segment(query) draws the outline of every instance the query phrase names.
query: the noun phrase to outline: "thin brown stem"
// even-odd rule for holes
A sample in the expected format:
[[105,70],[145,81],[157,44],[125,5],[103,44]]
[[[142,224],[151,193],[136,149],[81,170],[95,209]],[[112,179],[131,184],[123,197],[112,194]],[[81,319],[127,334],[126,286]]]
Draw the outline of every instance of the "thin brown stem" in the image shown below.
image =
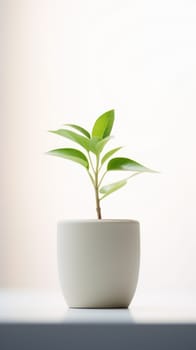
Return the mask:
[[100,221],[102,219],[101,212],[100,202],[99,193],[99,181],[98,177],[99,173],[99,158],[97,155],[97,161],[95,173],[95,193],[96,205],[97,217]]
[[96,203],[96,207],[97,217],[100,221],[102,219],[101,212],[100,201],[98,193],[98,189],[96,188],[95,187],[95,191]]

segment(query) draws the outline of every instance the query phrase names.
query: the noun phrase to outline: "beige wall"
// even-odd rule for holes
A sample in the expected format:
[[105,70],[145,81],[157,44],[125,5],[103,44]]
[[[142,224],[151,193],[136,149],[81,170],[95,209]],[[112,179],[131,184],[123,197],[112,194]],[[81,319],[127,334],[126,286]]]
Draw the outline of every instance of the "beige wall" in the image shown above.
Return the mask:
[[75,165],[71,165],[58,159],[49,159],[43,153],[50,148],[63,144],[63,140],[47,134],[46,129],[58,128],[64,122],[76,122],[88,127],[96,116],[108,108],[115,108],[117,112],[114,132],[116,139],[113,144],[128,145],[123,153],[163,172],[158,176],[147,175],[134,180],[126,189],[106,200],[103,206],[105,217],[125,217],[138,218],[142,223],[142,258],[139,288],[143,290],[167,290],[174,289],[196,291],[195,268],[196,233],[195,210],[196,187],[195,183],[196,173],[195,153],[196,145],[195,131],[196,25],[196,4],[190,0],[186,2],[174,0],[159,2],[151,0],[134,2],[101,0],[97,1],[29,0],[1,0],[1,82],[1,107],[0,149],[2,170],[0,176],[1,193],[0,202],[0,287],[58,288],[56,261],[56,221],[61,218],[78,217],[94,217],[94,198],[85,173]]

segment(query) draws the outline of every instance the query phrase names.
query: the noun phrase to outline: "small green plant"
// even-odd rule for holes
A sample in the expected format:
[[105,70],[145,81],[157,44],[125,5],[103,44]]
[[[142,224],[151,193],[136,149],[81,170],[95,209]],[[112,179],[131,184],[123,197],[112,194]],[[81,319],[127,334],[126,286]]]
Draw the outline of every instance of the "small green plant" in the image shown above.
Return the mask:
[[[85,153],[84,153],[77,149],[73,148],[63,148],[50,150],[47,154],[59,157],[73,161],[83,166],[86,170],[94,189],[95,194],[97,218],[102,219],[100,202],[107,196],[126,185],[129,179],[139,174],[147,172],[156,173],[156,171],[152,170],[129,158],[120,157],[110,158],[123,147],[118,147],[110,150],[102,156],[102,152],[107,143],[111,140],[111,133],[114,121],[114,110],[109,110],[100,116],[95,122],[91,134],[87,130],[80,126],[73,124],[65,124],[66,128],[53,131],[48,131],[71,140],[76,143],[84,149]],[[113,171],[123,171],[130,172],[130,175],[119,181],[109,184],[103,186],[102,183],[107,173]],[[67,129],[67,127],[76,130],[77,132]]]

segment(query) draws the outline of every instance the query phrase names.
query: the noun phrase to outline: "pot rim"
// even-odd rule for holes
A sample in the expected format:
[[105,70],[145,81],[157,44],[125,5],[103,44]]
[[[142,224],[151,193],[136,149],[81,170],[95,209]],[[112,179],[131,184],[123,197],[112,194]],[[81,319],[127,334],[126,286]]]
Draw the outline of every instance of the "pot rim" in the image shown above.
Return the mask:
[[132,219],[63,219],[65,220],[60,220],[59,219],[58,224],[88,224],[92,223],[97,224],[111,223],[120,223],[118,224],[125,223],[134,223],[139,224],[139,221]]

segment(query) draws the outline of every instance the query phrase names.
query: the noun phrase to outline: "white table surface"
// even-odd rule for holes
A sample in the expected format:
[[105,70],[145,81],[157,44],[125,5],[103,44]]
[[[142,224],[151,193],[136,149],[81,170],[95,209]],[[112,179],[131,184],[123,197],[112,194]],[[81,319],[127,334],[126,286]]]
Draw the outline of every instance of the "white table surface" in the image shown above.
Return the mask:
[[127,309],[69,309],[67,306],[61,293],[31,290],[10,290],[0,289],[0,323],[5,322],[27,322],[60,323],[135,323],[196,323],[196,297],[189,295],[173,294],[165,296],[163,295],[148,295],[133,299],[131,306]]
[[153,295],[136,296],[129,309],[68,309],[63,298],[61,293],[51,293],[45,291],[15,290],[0,290],[0,350],[71,350],[83,349],[88,350],[159,350],[196,350],[196,308],[195,297],[190,295],[170,294],[166,296],[160,295],[153,296]]

